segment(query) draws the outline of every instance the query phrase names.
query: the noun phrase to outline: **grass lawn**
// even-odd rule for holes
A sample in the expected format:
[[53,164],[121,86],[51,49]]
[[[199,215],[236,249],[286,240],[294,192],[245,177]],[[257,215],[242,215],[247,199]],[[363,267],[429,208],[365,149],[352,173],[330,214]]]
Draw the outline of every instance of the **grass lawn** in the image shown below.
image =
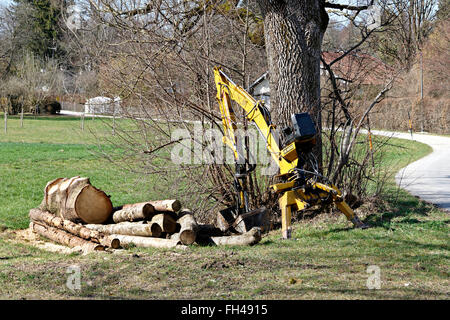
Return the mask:
[[[88,129],[102,126],[99,120],[86,120],[84,133],[80,129],[80,121],[76,118],[50,118],[26,119],[22,129],[17,118],[9,117],[8,133],[0,132],[0,224],[8,228],[0,234],[0,299],[72,299],[77,298],[124,299],[449,299],[449,256],[448,215],[397,188],[392,178],[386,186],[386,208],[370,213],[364,220],[374,227],[363,231],[352,229],[343,216],[326,216],[293,224],[295,240],[280,241],[280,230],[272,231],[255,247],[205,247],[191,246],[187,251],[135,248],[115,254],[97,253],[84,256],[52,253],[12,241],[9,230],[28,227],[28,210],[40,204],[46,182],[56,177],[89,176],[93,184],[110,194],[113,204],[161,198],[148,186],[158,181],[152,181],[152,177],[128,173],[95,154],[94,140]],[[409,162],[427,154],[431,149],[425,145],[411,141],[391,139],[380,168],[395,172]],[[67,267],[78,265],[81,270],[81,290],[71,291],[65,286],[68,278]],[[381,290],[368,290],[366,283],[370,275],[367,271],[369,266],[379,266],[381,281]]]

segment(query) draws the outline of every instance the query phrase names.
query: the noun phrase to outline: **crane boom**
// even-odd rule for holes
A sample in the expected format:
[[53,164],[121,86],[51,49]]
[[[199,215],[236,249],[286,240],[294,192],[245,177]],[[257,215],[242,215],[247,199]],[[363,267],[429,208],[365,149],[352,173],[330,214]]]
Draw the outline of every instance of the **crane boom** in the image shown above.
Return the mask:
[[267,143],[267,148],[272,157],[281,169],[283,167],[292,167],[292,164],[288,164],[282,157],[280,160],[280,149],[273,131],[275,127],[270,121],[267,116],[268,112],[260,101],[256,101],[250,94],[241,87],[233,82],[221,69],[216,67],[214,70],[217,93],[217,99],[220,107],[224,129],[224,142],[234,150],[237,159],[237,143],[235,135],[236,125],[236,118],[233,110],[231,106],[231,100],[233,100],[243,108],[246,117],[249,122],[253,122]]

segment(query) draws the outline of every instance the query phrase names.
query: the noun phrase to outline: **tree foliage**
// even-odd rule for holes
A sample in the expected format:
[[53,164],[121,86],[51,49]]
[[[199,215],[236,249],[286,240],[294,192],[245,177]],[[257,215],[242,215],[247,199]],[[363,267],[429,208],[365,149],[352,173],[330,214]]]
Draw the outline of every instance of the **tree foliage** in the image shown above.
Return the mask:
[[59,1],[45,0],[14,0],[13,4],[9,7],[13,20],[13,39],[14,49],[19,59],[22,54],[27,51],[32,53],[44,60],[50,58],[58,59],[62,60],[65,53],[61,42],[64,37],[61,21],[61,4]]

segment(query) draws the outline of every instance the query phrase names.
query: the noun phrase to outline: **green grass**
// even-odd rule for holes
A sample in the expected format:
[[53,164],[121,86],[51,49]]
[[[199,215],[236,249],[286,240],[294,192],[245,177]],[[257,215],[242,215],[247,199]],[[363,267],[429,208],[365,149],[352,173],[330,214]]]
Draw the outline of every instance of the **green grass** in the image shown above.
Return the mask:
[[0,182],[1,186],[0,209],[0,224],[14,229],[27,227],[29,222],[28,213],[29,209],[38,206],[42,200],[44,188],[47,182],[58,177],[70,177],[79,175],[89,177],[93,185],[101,189],[111,196],[113,205],[119,205],[124,203],[142,201],[158,197],[152,191],[150,186],[156,183],[156,178],[150,175],[143,175],[130,173],[114,165],[103,157],[99,157],[99,150],[95,144],[96,140],[90,132],[100,132],[102,137],[106,136],[104,120],[86,120],[84,132],[79,127],[79,119],[62,117],[26,119],[23,128],[20,127],[20,121],[15,117],[8,120],[8,133],[0,132]]
[[[271,231],[258,245],[251,247],[205,247],[191,246],[187,251],[133,248],[118,254],[98,253],[85,256],[51,253],[26,244],[12,241],[14,231],[9,229],[0,233],[0,298],[13,299],[73,299],[77,298],[100,299],[425,299],[449,299],[449,256],[448,215],[397,188],[391,177],[386,187],[383,203],[365,215],[365,220],[374,227],[366,230],[352,229],[343,216],[327,215],[311,220],[304,220],[294,224],[294,240],[280,241],[280,230]],[[149,185],[157,181],[121,170],[97,155],[88,128],[101,130],[101,121],[88,121],[85,132],[79,131],[79,119],[65,118],[26,119],[24,128],[20,128],[18,119],[11,118],[7,135],[0,132],[0,223],[12,229],[25,228],[28,224],[28,210],[40,204],[46,182],[56,177],[80,175],[89,176],[93,184],[110,194],[114,204],[137,201],[160,196],[149,189]],[[430,152],[430,147],[411,141],[391,139],[384,150],[383,162],[378,164],[378,170],[389,170],[392,174],[408,163]],[[81,269],[81,290],[72,292],[65,285],[68,278],[67,267],[77,264]],[[381,273],[381,290],[370,290],[365,286],[369,275],[366,268],[371,265],[379,266]]]
[[93,143],[94,139],[89,133],[89,128],[100,125],[101,120],[94,120],[86,117],[85,122],[85,130],[81,132],[81,123],[80,118],[74,117],[55,116],[39,117],[28,116],[24,118],[24,126],[20,128],[20,121],[18,116],[8,116],[8,130],[6,135],[4,132],[3,120],[2,122],[0,138],[0,142],[46,143],[56,143],[54,144],[65,143],[80,144]]

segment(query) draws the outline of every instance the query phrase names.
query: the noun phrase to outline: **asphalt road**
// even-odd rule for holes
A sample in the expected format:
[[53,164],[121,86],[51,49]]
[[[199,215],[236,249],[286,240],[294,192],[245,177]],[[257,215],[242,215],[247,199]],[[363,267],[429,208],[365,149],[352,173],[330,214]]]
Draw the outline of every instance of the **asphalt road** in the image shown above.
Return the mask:
[[[412,194],[428,202],[435,204],[445,210],[450,212],[450,137],[436,136],[428,134],[413,133],[413,140],[430,145],[433,149],[432,153],[410,164],[398,172],[395,177],[397,184],[408,191]],[[373,130],[373,134],[411,140],[411,133],[403,133],[379,131]]]

